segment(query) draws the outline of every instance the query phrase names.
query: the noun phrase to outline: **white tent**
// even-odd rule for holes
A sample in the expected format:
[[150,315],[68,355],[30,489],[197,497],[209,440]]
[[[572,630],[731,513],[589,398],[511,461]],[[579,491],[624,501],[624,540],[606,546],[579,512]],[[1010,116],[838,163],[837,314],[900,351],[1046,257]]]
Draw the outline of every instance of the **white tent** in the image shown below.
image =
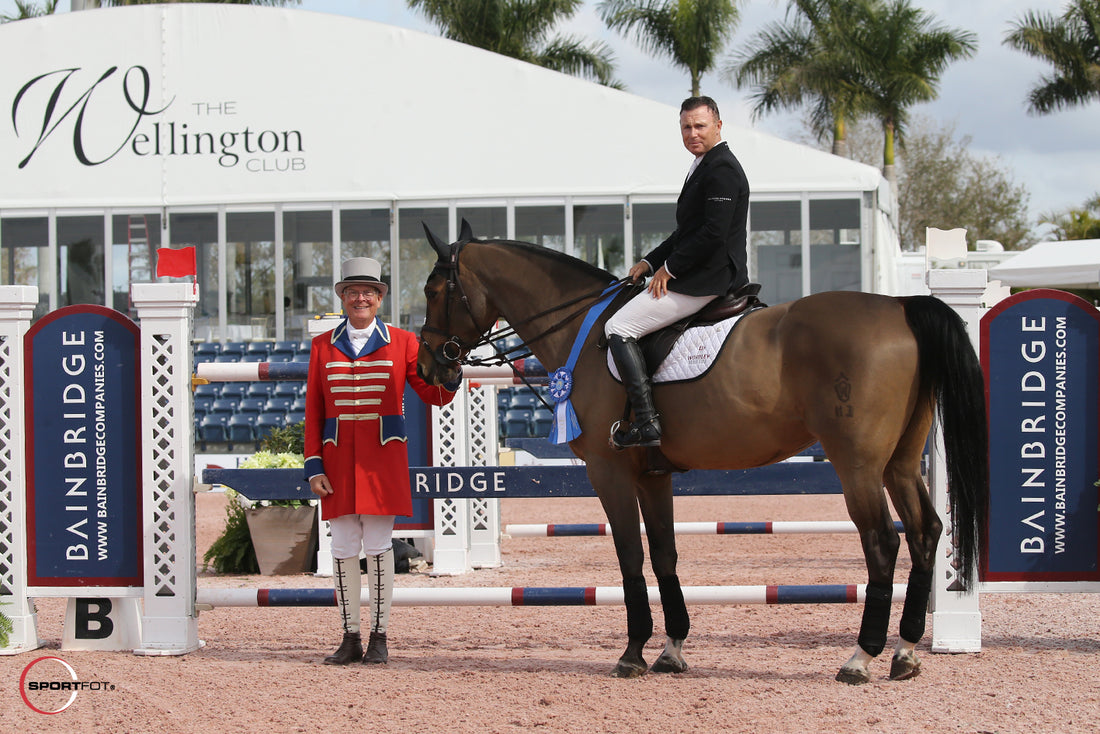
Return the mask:
[[1053,287],[1100,288],[1100,239],[1042,242],[990,269],[990,277],[1001,281],[1006,285],[1018,287]]

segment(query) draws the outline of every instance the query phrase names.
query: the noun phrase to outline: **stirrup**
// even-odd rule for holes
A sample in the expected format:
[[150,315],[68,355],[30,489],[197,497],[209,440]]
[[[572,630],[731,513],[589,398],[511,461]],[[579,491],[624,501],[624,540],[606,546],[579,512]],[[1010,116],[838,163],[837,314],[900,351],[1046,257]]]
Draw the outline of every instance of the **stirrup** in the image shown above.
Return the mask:
[[621,429],[623,421],[617,421],[612,425],[609,440],[610,446],[616,450],[622,450],[630,448],[652,448],[661,446],[661,431],[658,414],[655,414],[650,418],[630,424],[626,430]]

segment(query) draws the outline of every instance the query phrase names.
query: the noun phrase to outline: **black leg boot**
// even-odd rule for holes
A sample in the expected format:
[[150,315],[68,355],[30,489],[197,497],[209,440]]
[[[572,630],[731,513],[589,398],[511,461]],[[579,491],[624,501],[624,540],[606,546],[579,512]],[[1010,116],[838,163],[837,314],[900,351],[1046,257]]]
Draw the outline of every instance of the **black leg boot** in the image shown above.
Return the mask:
[[634,422],[628,426],[614,429],[611,438],[612,446],[618,449],[637,447],[660,447],[661,431],[658,415],[653,404],[651,385],[641,349],[635,339],[612,334],[608,338],[609,349],[620,374],[634,413]]

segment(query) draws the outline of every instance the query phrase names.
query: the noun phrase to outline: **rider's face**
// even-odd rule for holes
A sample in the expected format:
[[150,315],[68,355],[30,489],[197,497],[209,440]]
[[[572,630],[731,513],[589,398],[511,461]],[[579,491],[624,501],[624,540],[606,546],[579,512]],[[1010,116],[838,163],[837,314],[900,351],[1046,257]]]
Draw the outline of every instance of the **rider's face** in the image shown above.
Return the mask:
[[681,132],[685,148],[696,156],[703,155],[721,141],[721,131],[722,123],[707,106],[703,105],[681,113],[680,118]]

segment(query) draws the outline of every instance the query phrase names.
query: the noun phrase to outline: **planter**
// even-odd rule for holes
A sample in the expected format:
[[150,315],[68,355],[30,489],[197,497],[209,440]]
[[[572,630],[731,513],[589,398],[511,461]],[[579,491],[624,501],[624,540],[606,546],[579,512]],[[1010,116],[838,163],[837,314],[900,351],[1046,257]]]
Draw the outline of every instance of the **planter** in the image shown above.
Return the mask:
[[281,575],[311,572],[318,541],[316,517],[317,508],[311,504],[296,507],[280,506],[257,506],[246,509],[246,518],[261,575]]

